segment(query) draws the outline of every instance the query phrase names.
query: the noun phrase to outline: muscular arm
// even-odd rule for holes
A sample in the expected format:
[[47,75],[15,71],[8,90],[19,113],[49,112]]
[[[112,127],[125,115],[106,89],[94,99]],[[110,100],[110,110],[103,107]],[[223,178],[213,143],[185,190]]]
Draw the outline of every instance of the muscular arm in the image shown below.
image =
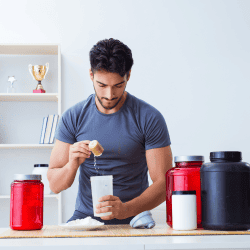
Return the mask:
[[150,210],[156,207],[166,200],[166,189],[165,174],[172,166],[172,152],[170,146],[165,146],[167,147],[151,149],[146,151],[146,156],[149,173],[152,180],[153,184],[146,189],[141,195],[126,203],[127,207],[127,217],[135,216],[143,211]]
[[72,184],[74,181],[76,174],[77,170],[79,166],[78,164],[71,162],[69,162],[69,149],[71,144],[56,140],[56,142],[51,154],[47,176],[49,183],[50,188],[53,192],[57,194],[64,190],[68,189]]

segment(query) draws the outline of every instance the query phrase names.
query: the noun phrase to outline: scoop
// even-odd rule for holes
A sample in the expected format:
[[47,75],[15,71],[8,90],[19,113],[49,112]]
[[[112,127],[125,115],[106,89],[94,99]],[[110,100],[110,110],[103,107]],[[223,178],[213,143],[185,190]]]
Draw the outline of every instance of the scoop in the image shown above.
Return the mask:
[[93,153],[95,156],[101,156],[104,150],[104,149],[101,145],[97,140],[94,140],[89,143],[89,148]]

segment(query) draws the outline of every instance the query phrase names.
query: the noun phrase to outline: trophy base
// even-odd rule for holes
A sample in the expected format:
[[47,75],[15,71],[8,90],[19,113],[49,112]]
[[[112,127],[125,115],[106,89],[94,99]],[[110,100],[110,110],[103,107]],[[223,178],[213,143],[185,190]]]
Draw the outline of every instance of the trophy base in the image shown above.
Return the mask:
[[33,90],[33,93],[46,93],[46,91],[42,89],[38,89],[40,90]]

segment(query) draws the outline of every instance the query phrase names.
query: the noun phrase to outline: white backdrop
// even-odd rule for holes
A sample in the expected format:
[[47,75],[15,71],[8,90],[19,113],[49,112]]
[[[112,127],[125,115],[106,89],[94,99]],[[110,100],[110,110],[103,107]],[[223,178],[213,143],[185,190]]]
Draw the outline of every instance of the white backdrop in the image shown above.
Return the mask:
[[[236,150],[242,151],[243,161],[250,162],[250,152],[248,144],[250,139],[250,107],[249,103],[250,83],[250,51],[249,47],[250,41],[250,1],[244,0],[239,1],[235,0],[183,0],[173,1],[153,0],[128,0],[124,1],[110,0],[101,1],[95,0],[87,1],[73,0],[69,1],[49,0],[40,1],[36,0],[0,0],[0,33],[1,43],[60,43],[62,55],[62,112],[81,100],[85,99],[94,92],[93,86],[88,74],[89,66],[89,51],[98,41],[107,38],[114,38],[120,40],[131,48],[134,60],[131,77],[127,86],[127,91],[157,108],[163,115],[167,123],[172,144],[173,155],[205,155],[205,162],[209,161],[209,152],[214,151]],[[67,221],[73,214],[78,185],[78,172],[74,184],[67,190],[63,192],[63,222]],[[8,225],[1,225],[1,213],[0,216],[0,227]],[[3,172],[9,171],[1,168]]]

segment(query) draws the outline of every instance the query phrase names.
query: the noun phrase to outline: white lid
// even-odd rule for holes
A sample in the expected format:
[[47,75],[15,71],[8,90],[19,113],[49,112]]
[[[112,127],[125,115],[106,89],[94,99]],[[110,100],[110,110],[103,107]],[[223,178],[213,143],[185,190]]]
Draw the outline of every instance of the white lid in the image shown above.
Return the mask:
[[42,176],[38,174],[39,175],[33,174],[14,174],[14,180],[41,180],[42,178]]

